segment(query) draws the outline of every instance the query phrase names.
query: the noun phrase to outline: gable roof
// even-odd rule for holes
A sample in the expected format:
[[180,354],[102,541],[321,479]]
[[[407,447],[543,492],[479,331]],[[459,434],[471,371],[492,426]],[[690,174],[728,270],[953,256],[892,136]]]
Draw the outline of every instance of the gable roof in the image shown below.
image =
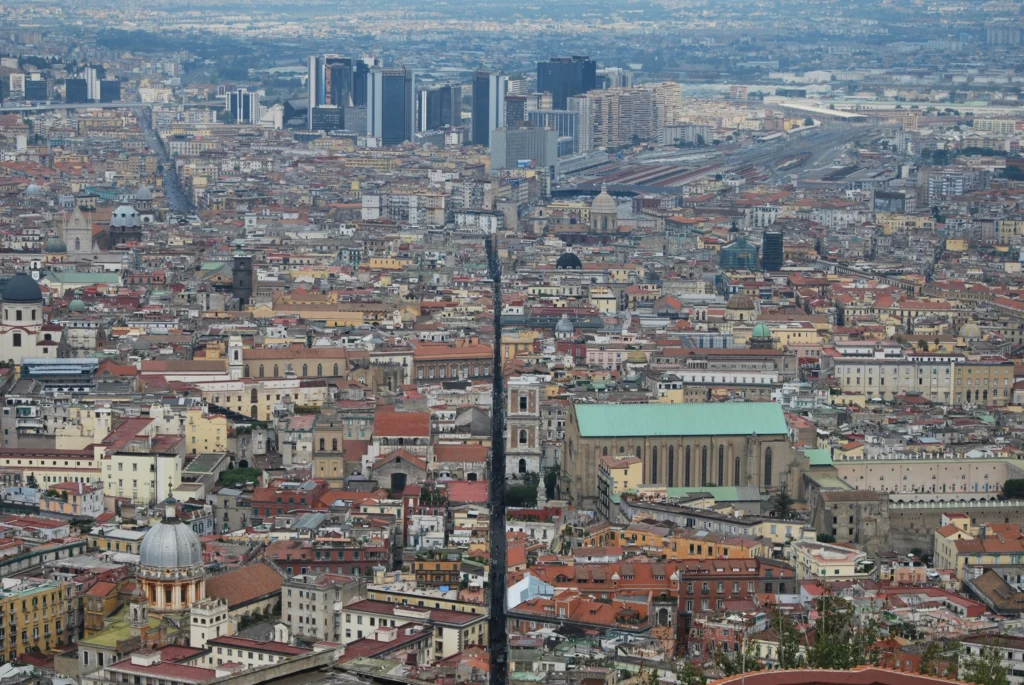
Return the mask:
[[737,403],[666,404],[626,404],[618,403],[573,405],[581,437],[593,437],[733,435],[777,435],[789,433],[781,405],[773,402],[743,402]]

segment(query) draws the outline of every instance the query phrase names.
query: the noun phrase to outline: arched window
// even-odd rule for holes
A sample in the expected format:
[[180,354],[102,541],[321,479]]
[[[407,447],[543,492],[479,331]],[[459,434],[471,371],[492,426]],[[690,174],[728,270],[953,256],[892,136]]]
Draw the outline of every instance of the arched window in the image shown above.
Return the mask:
[[604,446],[602,450],[602,454],[603,456],[607,456],[609,455],[609,451],[607,446]]
[[259,367],[259,378],[264,378],[264,365],[261,364]]
[[740,458],[737,454],[734,458],[734,465],[733,482],[734,486],[740,486]]
[[250,397],[250,403],[254,403],[258,402],[258,397],[257,388],[256,390],[255,388],[251,390]]
[[724,445],[720,445],[718,451],[718,477],[717,482],[719,486],[723,486],[725,483],[725,464]]
[[772,450],[769,446],[765,451],[764,456],[764,486],[770,486],[772,478],[771,474],[772,468]]
[[253,418],[257,418],[258,416],[258,409],[257,405],[253,404],[250,409],[250,417]]
[[275,364],[273,368],[273,376],[278,378],[279,374],[279,368],[277,364]]
[[304,364],[303,363],[302,371],[302,375],[303,377],[307,377],[308,373],[308,365]]
[[703,446],[702,449],[701,476],[701,481],[699,486],[703,486],[707,484],[708,480],[708,450],[707,446]]
[[624,446],[620,445],[619,448],[619,453],[620,455],[624,454]]
[[75,240],[75,250],[76,252],[81,250],[81,242],[80,238],[76,237]]
[[325,440],[324,438],[320,438],[319,443],[319,450],[321,451],[325,451]]
[[240,359],[240,353],[238,350],[234,350],[234,359],[235,361],[239,361]]
[[333,369],[333,375],[338,377],[339,373],[339,365],[335,362]]
[[636,458],[641,459],[642,457],[642,448],[638,445],[635,449],[635,454]]
[[675,451],[674,446],[669,446],[668,451],[668,464],[667,487],[675,487]]
[[691,483],[691,450],[690,446],[685,446],[684,469],[684,487],[690,487]]
[[521,475],[526,473],[526,459],[519,459],[518,466],[518,471]]
[[250,378],[250,368],[248,364],[247,363],[244,367],[244,377],[248,378],[249,376]]
[[338,439],[333,437],[332,442],[332,451],[338,451]]
[[658,467],[658,450],[657,446],[653,446],[651,452],[651,467],[650,482],[655,485],[658,481],[659,470]]
[[518,436],[518,445],[523,446],[521,445],[526,445],[528,441],[527,432],[525,429],[520,429]]

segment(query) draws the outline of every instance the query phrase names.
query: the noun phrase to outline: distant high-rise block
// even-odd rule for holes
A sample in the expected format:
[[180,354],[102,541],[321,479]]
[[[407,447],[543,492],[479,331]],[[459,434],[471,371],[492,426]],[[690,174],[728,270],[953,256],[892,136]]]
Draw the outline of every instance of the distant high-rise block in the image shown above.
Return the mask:
[[313,117],[313,111],[320,103],[319,96],[321,76],[321,69],[322,59],[314,55],[309,57],[308,63],[307,86],[307,118],[308,128],[312,131]]
[[784,244],[783,233],[780,231],[765,231],[762,238],[762,267],[764,271],[772,272],[781,271],[784,261]]
[[496,71],[479,70],[474,73],[472,88],[472,142],[476,145],[488,146],[490,142],[490,132],[497,128],[505,127],[505,102],[507,91],[507,77]]
[[342,107],[352,106],[353,102],[354,70],[354,61],[350,58],[341,57],[336,55],[326,55],[324,59],[323,76],[324,83],[323,90],[323,101],[317,104],[324,104]]
[[76,104],[88,102],[88,84],[86,79],[82,78],[65,79],[65,102],[69,104]]
[[455,84],[446,84],[438,87],[426,89],[420,92],[419,127],[420,131],[431,131],[441,129],[445,127],[453,127],[461,125],[461,114],[462,86]]
[[109,103],[116,102],[121,100],[121,84],[120,80],[114,79],[106,79],[99,82],[99,100],[103,103]]
[[567,98],[596,89],[597,85],[596,62],[586,56],[574,56],[563,58],[552,58],[546,62],[539,62],[537,68],[537,91],[552,93],[552,109],[566,109]]
[[225,99],[225,105],[233,122],[243,124],[255,124],[260,116],[259,109],[259,95],[254,92],[250,92],[245,88],[238,88],[226,94]]
[[415,124],[414,76],[412,70],[405,67],[387,68],[376,66],[371,68],[367,81],[367,135],[380,138],[382,145],[396,145],[413,140]]
[[553,179],[555,169],[557,165],[558,133],[553,129],[528,126],[508,129],[504,128],[495,129],[492,133],[490,150],[493,169],[498,170],[521,168],[527,166],[546,169]]
[[505,101],[505,122],[508,127],[514,127],[522,122],[527,120],[527,97],[524,95],[507,95]]

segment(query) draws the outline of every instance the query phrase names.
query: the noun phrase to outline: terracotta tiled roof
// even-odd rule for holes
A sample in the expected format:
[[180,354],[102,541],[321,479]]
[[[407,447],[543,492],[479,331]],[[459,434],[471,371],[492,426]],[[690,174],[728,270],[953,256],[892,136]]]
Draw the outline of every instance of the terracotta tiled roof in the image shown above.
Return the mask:
[[261,561],[211,577],[206,582],[207,596],[225,598],[230,608],[240,607],[271,594],[279,593],[283,583],[283,576],[269,564]]

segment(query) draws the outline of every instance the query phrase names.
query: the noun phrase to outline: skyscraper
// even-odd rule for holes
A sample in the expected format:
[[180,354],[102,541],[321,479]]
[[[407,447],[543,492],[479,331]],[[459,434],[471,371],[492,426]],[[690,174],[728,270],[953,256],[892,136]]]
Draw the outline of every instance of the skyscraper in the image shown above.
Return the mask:
[[412,70],[405,67],[389,68],[374,66],[370,70],[367,82],[367,135],[381,139],[382,145],[397,145],[413,139],[415,124],[414,76]]
[[238,88],[226,94],[225,99],[225,105],[233,122],[243,124],[255,124],[259,118],[259,93],[250,92],[245,88]]
[[461,125],[461,112],[462,86],[455,84],[447,84],[427,89],[420,92],[419,127],[421,131],[437,130],[449,126],[453,127]]
[[472,142],[477,145],[489,146],[490,140],[490,132],[497,128],[505,127],[505,100],[507,92],[507,77],[496,71],[479,70],[474,73],[472,88]]
[[368,60],[365,58],[356,59],[353,89],[353,105],[357,107],[363,107],[367,106],[367,80],[372,66],[380,66],[379,60]]
[[88,101],[88,89],[87,80],[83,78],[78,78],[74,79],[65,79],[65,103],[84,103]]
[[781,271],[784,261],[784,243],[783,232],[776,230],[768,230],[763,233],[762,242],[762,267],[764,271],[771,272]]
[[546,62],[539,62],[537,68],[537,89],[541,92],[550,92],[552,96],[552,108],[565,110],[568,97],[597,89],[596,62],[585,56],[573,56],[565,58],[552,58]]
[[505,101],[505,118],[506,126],[513,127],[527,120],[527,97],[522,95],[507,95]]
[[312,131],[313,119],[313,111],[320,103],[319,99],[321,64],[321,59],[314,55],[309,57],[308,66],[307,84],[308,88],[307,101],[307,118],[308,128]]
[[341,107],[348,107],[353,105],[354,64],[352,59],[333,55],[325,55],[324,60],[324,101],[317,104],[326,104]]

